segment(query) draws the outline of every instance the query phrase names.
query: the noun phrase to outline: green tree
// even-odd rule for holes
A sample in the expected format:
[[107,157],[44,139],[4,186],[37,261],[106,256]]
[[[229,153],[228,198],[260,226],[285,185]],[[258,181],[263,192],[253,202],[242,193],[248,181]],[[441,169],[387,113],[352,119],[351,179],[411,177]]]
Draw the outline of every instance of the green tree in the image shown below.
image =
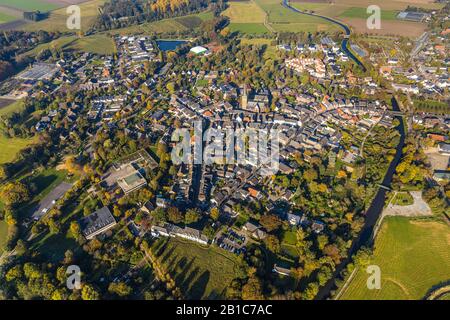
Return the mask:
[[28,189],[26,185],[20,182],[14,181],[16,182],[10,182],[5,185],[0,191],[0,197],[5,204],[14,207],[18,205],[26,202],[30,200],[30,194]]
[[186,212],[185,217],[185,223],[189,225],[190,224],[197,222],[201,217],[200,213],[196,210],[194,209],[190,209]]
[[81,298],[84,300],[99,300],[100,298],[100,294],[92,285],[88,284],[84,284],[81,290]]
[[129,296],[132,292],[132,288],[123,282],[119,282],[115,283],[114,282],[109,285],[108,290],[111,293],[113,293],[121,297]]

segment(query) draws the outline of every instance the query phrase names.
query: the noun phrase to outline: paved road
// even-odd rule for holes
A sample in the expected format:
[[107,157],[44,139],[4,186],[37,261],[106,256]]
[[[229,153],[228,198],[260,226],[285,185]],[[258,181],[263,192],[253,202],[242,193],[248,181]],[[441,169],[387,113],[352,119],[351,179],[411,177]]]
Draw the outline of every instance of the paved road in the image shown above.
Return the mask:
[[54,205],[53,201],[56,201],[64,195],[68,190],[72,188],[72,184],[66,183],[67,182],[62,182],[62,183],[55,187],[44,199],[40,201],[39,205],[37,205],[33,212],[32,217],[34,220],[38,220],[42,218],[45,214],[44,209],[48,209],[47,211],[51,209]]

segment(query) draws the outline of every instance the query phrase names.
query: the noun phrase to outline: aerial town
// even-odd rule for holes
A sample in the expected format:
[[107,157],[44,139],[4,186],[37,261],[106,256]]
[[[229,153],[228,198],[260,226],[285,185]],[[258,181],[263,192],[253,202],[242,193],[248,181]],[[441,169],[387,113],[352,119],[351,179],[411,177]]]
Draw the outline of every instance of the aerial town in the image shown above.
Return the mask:
[[[347,300],[436,299],[450,296],[449,282],[450,188],[450,3],[426,1],[427,5],[398,7],[389,23],[420,25],[426,29],[417,36],[365,33],[345,20],[333,16],[326,21],[327,31],[283,31],[269,16],[265,33],[252,32],[254,23],[235,22],[235,11],[268,3],[277,7],[286,17],[305,15],[314,22],[330,4],[261,0],[245,2],[194,1],[178,10],[165,12],[155,0],[148,16],[145,10],[129,17],[122,6],[141,6],[144,1],[103,1],[90,26],[79,32],[51,30],[54,7],[47,18],[38,11],[24,12],[24,20],[2,21],[2,1],[0,7],[0,145],[0,231],[0,299],[87,300],[110,299],[187,300],[282,300],[343,299]],[[379,291],[366,289],[366,266],[376,264],[410,293],[398,295],[382,275]],[[68,266],[81,269],[81,283],[73,289],[68,286]],[[407,278],[425,268],[433,270],[417,288]],[[262,148],[273,137],[265,151],[276,159],[276,170],[268,170]],[[184,30],[170,31],[165,22],[194,24]],[[73,1],[81,6],[97,1]],[[408,270],[395,268],[408,263]],[[182,4],[169,0],[174,8]]]

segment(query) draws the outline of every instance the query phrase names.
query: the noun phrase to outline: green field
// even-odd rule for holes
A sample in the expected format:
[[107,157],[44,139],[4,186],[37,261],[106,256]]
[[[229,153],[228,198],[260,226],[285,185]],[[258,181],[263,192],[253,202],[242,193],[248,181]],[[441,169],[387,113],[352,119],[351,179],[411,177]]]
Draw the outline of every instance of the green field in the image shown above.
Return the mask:
[[[230,18],[230,27],[231,31],[235,31],[243,33],[254,34],[258,34],[269,33],[270,31],[283,32],[315,32],[319,31],[328,32],[333,32],[341,30],[333,24],[323,19],[315,17],[300,14],[293,11],[282,6],[280,1],[276,0],[253,0],[255,1],[235,2],[229,2],[229,8],[222,14]],[[267,20],[267,26],[263,23]]]
[[[353,7],[347,9],[338,16],[341,17],[368,19],[369,15],[366,8],[357,7]],[[396,20],[396,17],[398,13],[398,11],[390,10],[381,10],[381,19],[384,20]]]
[[222,14],[230,18],[230,23],[255,23],[263,24],[265,19],[266,13],[253,1],[240,1],[236,2],[233,1],[229,2],[229,7]]
[[255,0],[258,5],[269,15],[269,23],[289,23],[298,22],[296,23],[304,22],[305,16],[295,12],[289,9],[282,6],[281,1],[277,0]]
[[14,161],[19,151],[25,148],[33,143],[34,139],[11,138],[7,138],[1,135],[0,136],[0,150],[2,150],[0,153],[0,164],[6,163]]
[[[327,32],[332,33],[341,31],[343,30],[335,25],[324,23],[322,19],[313,17],[308,17],[309,21],[304,23],[293,23],[281,24],[283,23],[276,24],[272,24],[272,27],[278,32]],[[311,21],[309,18],[313,18],[315,21]]]
[[45,0],[32,0],[34,1],[26,0],[0,0],[0,5],[3,5],[11,7],[25,11],[31,11],[38,10],[42,12],[50,11],[61,7],[61,6],[53,3],[44,1]]
[[341,299],[374,300],[422,299],[432,287],[450,279],[450,227],[443,222],[411,220],[403,217],[390,217],[385,219],[375,242],[374,258],[371,264],[380,266],[381,272],[381,290],[368,290],[366,284],[368,275],[365,270],[359,269],[349,285],[342,294]]
[[207,248],[194,243],[177,239],[161,239],[156,242],[155,247],[161,248],[161,252],[157,251],[162,264],[167,268],[178,286],[179,286],[186,297],[192,299],[223,298],[226,287],[237,275],[238,263],[236,256],[228,252],[212,246]]
[[265,24],[253,23],[232,23],[228,26],[232,32],[239,32],[249,34],[260,34],[269,33],[269,30],[263,25]]
[[3,23],[15,20],[17,18],[12,16],[11,16],[4,13],[0,12],[0,24]]
[[[67,20],[68,16],[65,8],[52,11],[47,19],[37,22],[29,23],[25,24],[22,28],[29,31],[33,31],[42,30],[50,32],[54,32],[58,31],[62,32],[66,31],[71,32],[74,30],[67,30]],[[81,31],[87,31],[93,24],[98,14],[98,8],[107,0],[92,0],[79,4],[80,9],[82,14],[81,21]]]
[[84,37],[76,40],[68,45],[66,49],[72,50],[70,49],[76,50],[98,54],[103,55],[110,55],[114,53],[115,49],[114,43],[112,37],[100,34]]

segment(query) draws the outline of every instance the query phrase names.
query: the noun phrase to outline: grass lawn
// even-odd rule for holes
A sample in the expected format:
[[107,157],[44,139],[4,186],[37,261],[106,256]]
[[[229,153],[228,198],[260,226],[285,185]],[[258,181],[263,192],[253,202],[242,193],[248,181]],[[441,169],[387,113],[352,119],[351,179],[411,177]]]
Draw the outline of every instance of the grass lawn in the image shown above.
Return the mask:
[[[63,32],[65,31],[70,32],[74,30],[67,30],[67,20],[68,16],[66,12],[66,8],[62,8],[57,10],[52,11],[47,19],[40,21],[26,24],[22,28],[26,30],[33,31],[42,30],[50,32],[54,32],[58,31]],[[81,31],[87,31],[93,24],[98,14],[98,8],[107,0],[93,0],[78,4],[80,8],[82,14],[81,21]],[[27,1],[29,0],[22,0]]]
[[[339,15],[340,17],[357,18],[367,19],[371,14],[367,14],[367,9],[362,7],[351,7],[353,8],[349,8],[344,11]],[[396,17],[398,13],[398,11],[392,10],[381,10],[381,19],[384,20],[396,20]]]
[[0,255],[2,254],[4,249],[3,249],[7,239],[8,227],[7,223],[3,220],[1,221],[0,222]]
[[229,27],[232,32],[238,32],[250,34],[262,34],[269,33],[269,30],[261,23],[230,23]]
[[392,201],[392,204],[397,205],[403,206],[407,206],[413,204],[414,202],[414,200],[412,196],[407,192],[403,192],[401,193],[397,193],[395,197]]
[[169,271],[172,276],[187,298],[194,299],[219,299],[224,297],[224,292],[228,284],[237,276],[238,262],[236,256],[228,252],[213,246],[209,247],[203,247],[192,242],[172,238],[170,239],[160,239],[155,244],[156,250],[162,263]]
[[368,276],[364,270],[359,269],[348,287],[342,295],[341,299],[373,300],[408,299],[421,299],[425,296],[429,289],[443,281],[449,281],[450,259],[450,227],[443,223],[435,221],[426,221],[412,220],[402,217],[390,217],[385,219],[376,240],[373,260],[371,264],[378,265],[381,270],[381,290],[368,290],[366,284]]
[[0,153],[0,164],[6,163],[14,161],[19,151],[25,148],[33,143],[34,139],[11,138],[7,138],[1,135],[0,136],[0,150],[2,150]]
[[15,8],[26,11],[31,11],[38,10],[42,12],[44,12],[56,9],[62,6],[51,2],[52,1],[36,0],[31,1],[29,0],[0,0],[0,5],[3,5]]
[[283,243],[290,245],[295,245],[297,242],[297,236],[295,232],[293,231],[285,231],[283,234],[282,244]]

